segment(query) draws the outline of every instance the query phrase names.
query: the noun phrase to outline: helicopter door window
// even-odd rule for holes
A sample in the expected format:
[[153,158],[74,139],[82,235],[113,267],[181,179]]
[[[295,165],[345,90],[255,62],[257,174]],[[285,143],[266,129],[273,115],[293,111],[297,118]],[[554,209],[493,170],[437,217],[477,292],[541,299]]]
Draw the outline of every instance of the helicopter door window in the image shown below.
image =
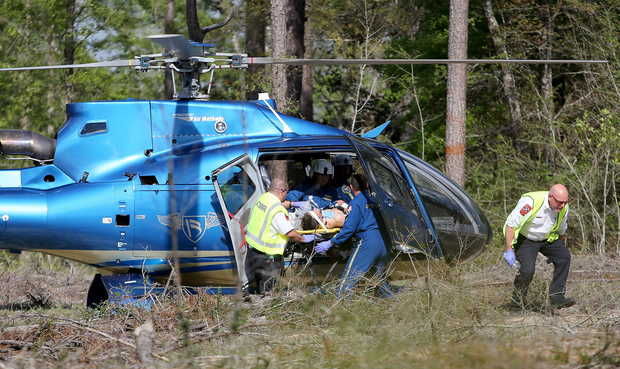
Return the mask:
[[86,123],[80,132],[80,136],[90,135],[98,133],[102,133],[107,132],[107,122],[105,121],[100,121],[98,122],[90,122]]
[[240,166],[235,166],[220,173],[217,179],[219,183],[223,198],[227,209],[230,213],[235,214],[248,200],[255,191],[256,187],[247,174]]
[[406,180],[400,175],[400,171],[395,165],[390,158],[383,156],[381,157],[376,157],[368,161],[368,163],[376,177],[376,181],[381,187],[393,200],[410,209],[416,209],[408,190],[406,187]]

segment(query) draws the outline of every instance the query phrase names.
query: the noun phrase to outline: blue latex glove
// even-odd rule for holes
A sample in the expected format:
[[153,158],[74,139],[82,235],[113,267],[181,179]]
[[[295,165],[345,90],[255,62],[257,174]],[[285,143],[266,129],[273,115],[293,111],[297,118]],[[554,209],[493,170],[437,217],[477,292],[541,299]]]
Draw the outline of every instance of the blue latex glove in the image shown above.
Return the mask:
[[508,250],[503,253],[503,257],[506,262],[509,266],[514,267],[516,266],[516,257],[513,249],[509,249],[511,250]]
[[295,202],[291,202],[291,206],[295,208],[298,208],[304,211],[309,211],[313,208],[312,207],[309,201],[293,201]]
[[327,240],[319,243],[314,247],[315,252],[319,254],[324,254],[332,247],[332,243],[331,240]]
[[315,235],[311,234],[312,235],[302,235],[302,242],[305,243],[310,243],[314,241],[315,239]]

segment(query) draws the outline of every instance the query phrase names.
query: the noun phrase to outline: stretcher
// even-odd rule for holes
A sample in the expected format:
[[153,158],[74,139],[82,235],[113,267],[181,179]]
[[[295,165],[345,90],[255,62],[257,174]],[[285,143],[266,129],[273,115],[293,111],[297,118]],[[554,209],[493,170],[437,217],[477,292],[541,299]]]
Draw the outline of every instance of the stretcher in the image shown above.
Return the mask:
[[335,233],[339,232],[341,228],[327,228],[325,229],[321,228],[317,228],[319,229],[309,230],[298,230],[296,231],[300,234],[326,234]]

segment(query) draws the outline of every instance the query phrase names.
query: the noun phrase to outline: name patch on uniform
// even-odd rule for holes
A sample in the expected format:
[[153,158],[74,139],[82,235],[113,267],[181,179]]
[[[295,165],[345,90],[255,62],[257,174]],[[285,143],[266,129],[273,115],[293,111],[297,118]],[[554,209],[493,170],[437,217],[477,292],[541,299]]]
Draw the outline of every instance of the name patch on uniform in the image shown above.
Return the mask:
[[524,216],[525,215],[529,213],[532,209],[532,208],[529,204],[525,204],[520,211],[520,215]]

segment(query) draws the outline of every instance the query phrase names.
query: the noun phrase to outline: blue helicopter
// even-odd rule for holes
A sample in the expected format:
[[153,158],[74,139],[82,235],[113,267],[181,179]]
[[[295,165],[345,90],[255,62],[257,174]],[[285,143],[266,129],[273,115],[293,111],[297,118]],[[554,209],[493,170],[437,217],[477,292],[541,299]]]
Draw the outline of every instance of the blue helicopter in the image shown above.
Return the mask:
[[[431,165],[408,153],[375,140],[388,123],[359,136],[328,126],[281,114],[265,93],[255,101],[210,101],[201,92],[199,75],[223,68],[244,68],[251,64],[376,64],[495,63],[499,60],[343,59],[295,59],[253,58],[243,54],[223,54],[210,52],[209,45],[188,42],[182,35],[157,35],[150,38],[164,48],[163,53],[138,56],[134,59],[74,65],[5,68],[0,71],[70,68],[129,67],[139,70],[172,69],[181,75],[181,88],[170,101],[128,100],[72,103],[66,106],[67,120],[53,139],[23,130],[0,130],[1,154],[27,156],[39,164],[31,168],[0,170],[0,248],[43,252],[94,266],[99,270],[90,287],[87,304],[91,306],[107,301],[121,303],[149,292],[160,292],[177,263],[182,285],[200,287],[208,293],[235,293],[245,279],[244,264],[245,253],[244,228],[255,200],[264,192],[274,167],[286,168],[291,187],[310,179],[309,165],[318,158],[332,161],[338,156],[345,156],[369,179],[370,197],[395,260],[443,259],[450,262],[466,260],[479,254],[492,237],[488,220],[475,202],[458,186]],[[291,248],[286,256],[289,265],[308,262],[308,255]],[[331,264],[330,256],[312,255],[312,265]]]

